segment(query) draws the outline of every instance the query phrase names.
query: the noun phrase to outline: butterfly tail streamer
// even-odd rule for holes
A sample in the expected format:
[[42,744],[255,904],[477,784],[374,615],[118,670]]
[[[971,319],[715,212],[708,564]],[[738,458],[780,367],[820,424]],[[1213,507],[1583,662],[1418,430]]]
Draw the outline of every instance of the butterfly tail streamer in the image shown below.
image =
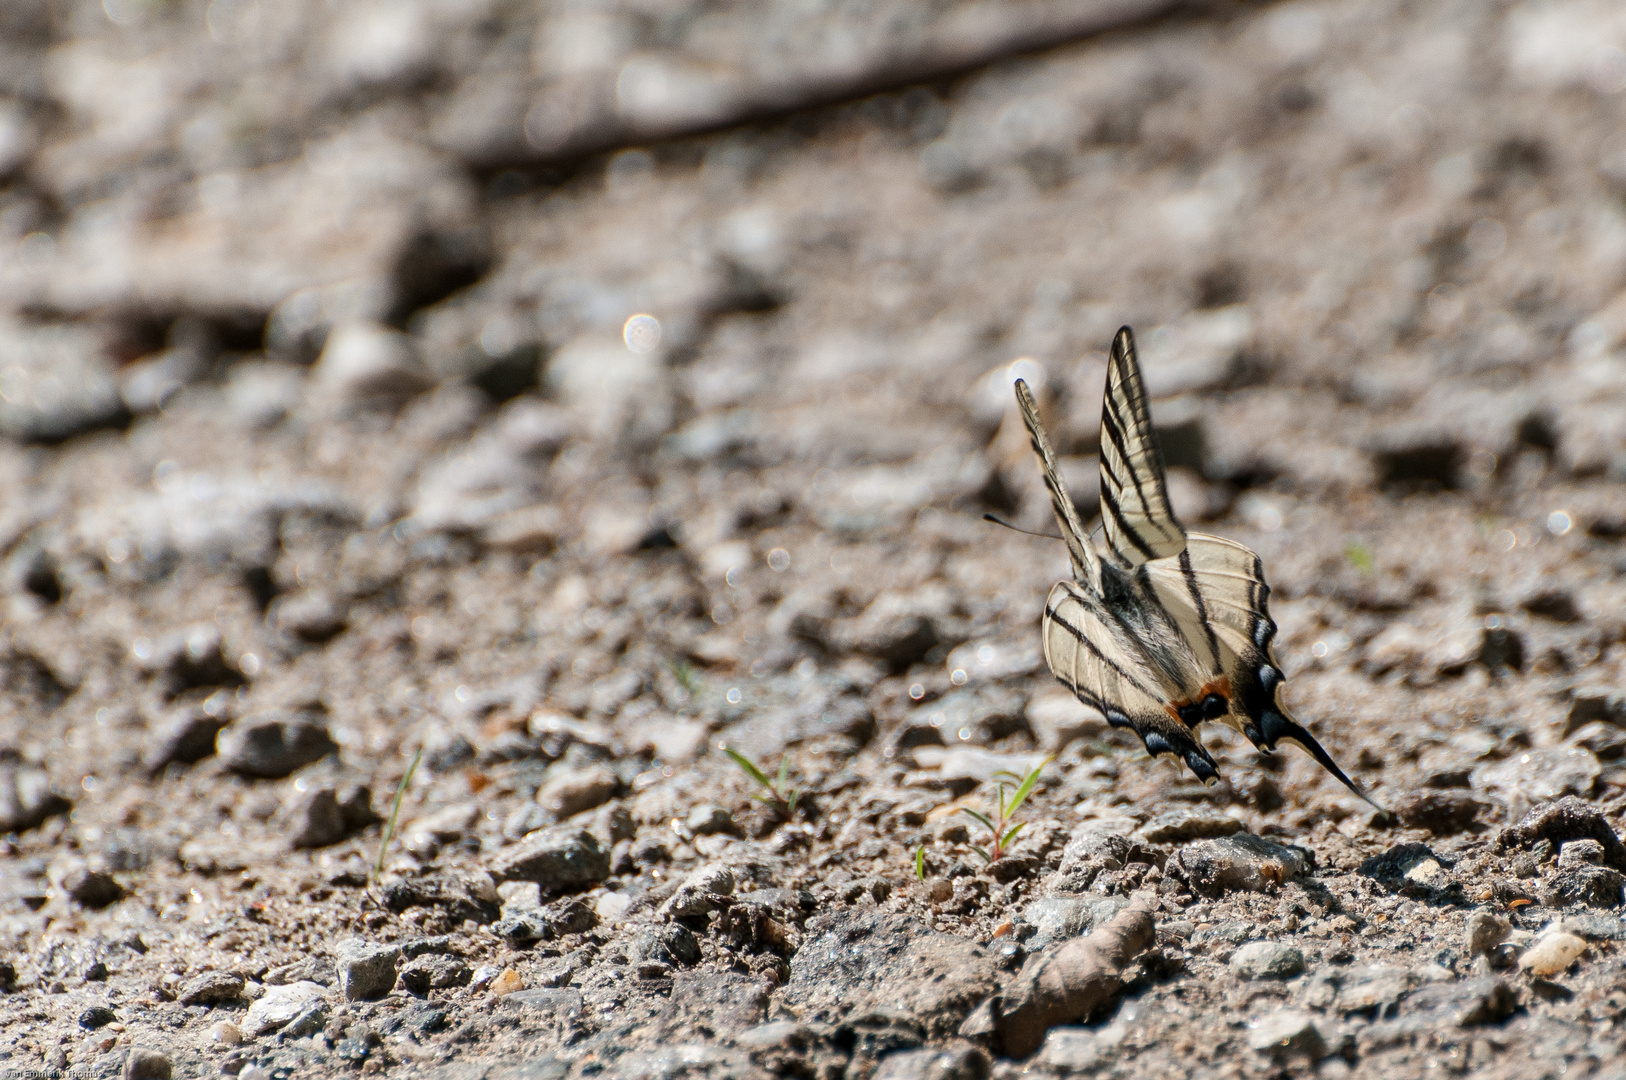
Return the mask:
[[1297,745],[1352,792],[1381,813],[1389,812],[1374,800],[1344,772],[1308,730],[1281,712],[1271,711],[1264,714],[1260,722],[1261,745],[1268,749],[1283,740]]
[[1033,449],[1041,464],[1045,483],[1051,497],[1052,507],[1068,548],[1075,580],[1095,587],[1099,582],[1099,557],[1093,548],[1057,467],[1055,457],[1046,432],[1039,417],[1037,404],[1024,380],[1015,381],[1015,390],[1024,423],[1029,433]]

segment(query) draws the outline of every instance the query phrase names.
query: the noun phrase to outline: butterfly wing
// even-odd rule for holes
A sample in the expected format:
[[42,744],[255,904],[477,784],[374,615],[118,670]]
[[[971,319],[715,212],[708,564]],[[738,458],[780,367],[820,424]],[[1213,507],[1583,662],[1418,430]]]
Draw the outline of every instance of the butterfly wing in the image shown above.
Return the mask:
[[1152,756],[1168,754],[1180,759],[1205,783],[1219,779],[1216,764],[1191,729],[1167,709],[1168,691],[1153,674],[1142,643],[1095,593],[1075,582],[1061,582],[1054,586],[1047,600],[1042,627],[1042,639],[1046,660],[1053,674],[1084,703],[1100,711],[1113,726],[1135,730]]
[[1126,326],[1117,333],[1111,348],[1102,417],[1100,467],[1102,516],[1107,545],[1120,563],[1134,568],[1150,560],[1176,556],[1185,545],[1185,533],[1169,503],[1161,454],[1149,413],[1149,407],[1131,330]]
[[1278,694],[1285,678],[1273,655],[1272,644],[1277,628],[1267,609],[1270,588],[1264,579],[1261,559],[1247,547],[1224,538],[1192,532],[1179,556],[1147,563],[1144,570],[1156,597],[1200,655],[1208,657],[1221,677],[1230,708],[1221,719],[1240,731],[1260,749],[1267,752],[1283,741],[1295,743],[1350,790],[1376,807],[1372,800],[1349,778],[1308,730],[1296,722]]
[[1045,484],[1050,494],[1053,510],[1068,548],[1075,580],[1092,583],[1099,582],[1098,557],[1090,541],[1057,467],[1048,436],[1039,418],[1037,405],[1025,382],[1019,378],[1015,383],[1015,390],[1023,420],[1029,433],[1033,449],[1040,461]]

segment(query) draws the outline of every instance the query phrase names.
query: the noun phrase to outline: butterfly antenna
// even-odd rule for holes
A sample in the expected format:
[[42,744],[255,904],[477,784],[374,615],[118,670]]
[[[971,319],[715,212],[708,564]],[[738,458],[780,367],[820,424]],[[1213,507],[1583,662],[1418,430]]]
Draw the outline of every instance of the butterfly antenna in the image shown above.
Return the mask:
[[1028,530],[1015,526],[990,513],[984,513],[981,519],[999,525],[1016,532],[1036,537],[1053,540],[1062,540],[1062,536]]

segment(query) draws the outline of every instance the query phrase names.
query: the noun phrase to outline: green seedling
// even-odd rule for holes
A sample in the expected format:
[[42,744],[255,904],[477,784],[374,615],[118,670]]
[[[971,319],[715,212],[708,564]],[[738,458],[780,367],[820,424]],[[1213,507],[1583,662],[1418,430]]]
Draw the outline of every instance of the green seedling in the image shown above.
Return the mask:
[[700,687],[700,680],[694,666],[682,658],[674,658],[669,663],[669,667],[675,679],[685,691],[691,695],[698,694]]
[[774,803],[785,817],[793,817],[800,795],[799,789],[790,786],[788,782],[788,758],[781,757],[776,779],[770,779],[766,773],[746,756],[731,748],[723,747],[723,752],[751,779],[763,789],[755,794],[755,798]]
[[396,830],[399,815],[405,793],[422,759],[423,751],[421,746],[416,752],[407,770],[401,779],[394,797],[391,812],[383,832],[375,867],[375,877],[382,876],[387,850]]
[[1346,560],[1363,576],[1373,576],[1375,572],[1375,562],[1371,551],[1364,543],[1354,542],[1347,545],[1345,551]]
[[914,855],[914,869],[917,880],[924,882],[926,878],[925,855],[925,849],[924,842],[918,845]]
[[[973,849],[989,863],[997,861],[1006,855],[1011,844],[1026,823],[1014,821],[1017,812],[1032,792],[1043,769],[1054,758],[1046,756],[1025,778],[1008,771],[995,772],[997,808],[996,815],[992,817],[970,808],[962,808],[962,812],[972,817],[989,831],[991,840],[986,848],[973,845]],[[1017,789],[1007,799],[1007,781],[1017,783]]]

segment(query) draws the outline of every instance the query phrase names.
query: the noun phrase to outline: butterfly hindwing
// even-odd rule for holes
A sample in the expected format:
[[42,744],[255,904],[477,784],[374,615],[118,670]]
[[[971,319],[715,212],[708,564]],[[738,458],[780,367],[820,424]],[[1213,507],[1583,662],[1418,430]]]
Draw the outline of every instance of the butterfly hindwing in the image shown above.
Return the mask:
[[1199,637],[1213,652],[1229,698],[1229,709],[1221,720],[1241,732],[1262,751],[1272,751],[1281,741],[1293,742],[1354,793],[1371,803],[1371,799],[1349,778],[1308,730],[1298,723],[1280,699],[1279,690],[1285,678],[1273,654],[1272,645],[1277,628],[1268,611],[1269,586],[1264,579],[1261,559],[1244,545],[1219,537],[1193,532],[1179,557],[1147,563],[1144,569],[1158,599],[1189,639]]
[[1086,704],[1100,711],[1113,726],[1132,729],[1152,755],[1172,754],[1206,782],[1218,779],[1216,764],[1190,728],[1167,710],[1168,691],[1159,681],[1156,668],[1148,663],[1142,643],[1126,633],[1123,622],[1081,583],[1061,582],[1054,586],[1047,601],[1042,628],[1044,655],[1053,674]]
[[1167,494],[1164,469],[1131,332],[1126,326],[1118,332],[1112,345],[1102,414],[1100,467],[1102,518],[1107,545],[1122,565],[1137,566],[1149,560],[1174,556],[1185,546],[1185,532],[1173,513]]

